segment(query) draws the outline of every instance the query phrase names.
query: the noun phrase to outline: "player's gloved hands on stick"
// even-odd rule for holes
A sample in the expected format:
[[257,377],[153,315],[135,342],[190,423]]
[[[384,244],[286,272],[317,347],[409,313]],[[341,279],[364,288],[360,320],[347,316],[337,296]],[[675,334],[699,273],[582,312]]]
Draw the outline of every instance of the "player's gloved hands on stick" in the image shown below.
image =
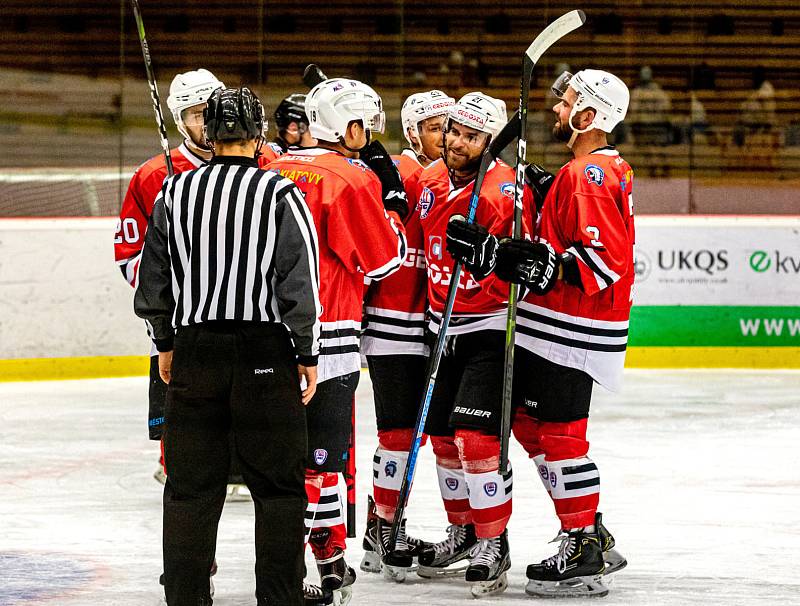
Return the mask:
[[395,211],[403,220],[408,214],[408,205],[407,198],[400,174],[386,149],[379,141],[375,140],[360,150],[359,156],[361,160],[367,164],[376,174],[380,180],[382,187],[382,195],[384,207],[387,211]]
[[524,285],[537,295],[544,295],[554,288],[559,272],[560,259],[549,244],[521,239],[502,238],[498,243],[495,273],[502,280]]
[[538,209],[541,209],[545,198],[554,180],[554,175],[538,165],[534,164],[530,164],[524,170],[525,180],[534,193],[534,200]]
[[446,231],[446,249],[454,259],[462,263],[478,281],[484,279],[494,270],[496,259],[497,239],[489,233],[487,229],[479,224],[469,223],[463,215],[457,214],[450,217]]

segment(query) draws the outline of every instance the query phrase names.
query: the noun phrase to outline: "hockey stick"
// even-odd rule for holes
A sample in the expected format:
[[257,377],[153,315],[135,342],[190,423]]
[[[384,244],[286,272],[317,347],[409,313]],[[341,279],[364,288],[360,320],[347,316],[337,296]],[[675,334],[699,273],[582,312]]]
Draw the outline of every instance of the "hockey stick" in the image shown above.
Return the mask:
[[[512,235],[517,239],[521,237],[523,206],[524,171],[527,149],[527,116],[531,77],[536,64],[543,53],[560,39],[581,26],[586,20],[585,12],[579,10],[573,10],[553,22],[540,33],[528,48],[523,57],[522,75],[520,84],[519,117],[519,134],[517,150],[514,200],[515,204]],[[501,415],[500,454],[499,473],[505,475],[508,471],[508,455],[511,425],[513,372],[518,288],[517,284],[511,283],[509,289],[505,347],[505,358]]]
[[305,68],[302,79],[304,84],[309,88],[312,88],[318,84],[328,79],[328,78],[317,64],[311,63]]
[[[428,364],[426,384],[427,384],[418,412],[406,469],[400,489],[397,506],[390,534],[388,547],[391,552],[394,548],[413,481],[418,456],[427,416],[437,378],[439,366],[444,348],[449,324],[462,271],[462,263],[455,262],[439,328],[435,347]],[[475,179],[470,199],[467,221],[472,224],[475,217],[483,182],[491,164],[519,133],[519,125],[518,114],[515,114],[492,141],[482,156],[480,167]]]
[[159,132],[161,146],[164,153],[167,172],[169,177],[173,176],[174,171],[170,153],[166,129],[161,109],[159,95],[148,44],[145,36],[145,32],[138,0],[131,0],[147,75],[155,117]]

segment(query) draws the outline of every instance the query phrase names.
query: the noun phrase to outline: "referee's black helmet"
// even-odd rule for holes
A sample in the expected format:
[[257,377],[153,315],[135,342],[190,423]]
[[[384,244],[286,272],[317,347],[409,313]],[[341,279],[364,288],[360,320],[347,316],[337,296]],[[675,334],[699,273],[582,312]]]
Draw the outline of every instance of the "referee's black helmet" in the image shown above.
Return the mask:
[[204,111],[206,137],[208,141],[249,140],[263,138],[265,129],[264,110],[259,98],[247,87],[238,88],[220,88],[214,91],[207,101],[207,106]]

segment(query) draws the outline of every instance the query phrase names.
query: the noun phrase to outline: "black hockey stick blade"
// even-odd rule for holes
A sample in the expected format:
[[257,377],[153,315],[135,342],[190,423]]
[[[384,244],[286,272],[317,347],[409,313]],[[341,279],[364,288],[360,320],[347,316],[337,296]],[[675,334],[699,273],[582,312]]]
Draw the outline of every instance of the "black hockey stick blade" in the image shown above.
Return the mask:
[[312,88],[318,84],[328,79],[328,78],[318,65],[312,63],[305,68],[302,79],[304,84],[309,88]]

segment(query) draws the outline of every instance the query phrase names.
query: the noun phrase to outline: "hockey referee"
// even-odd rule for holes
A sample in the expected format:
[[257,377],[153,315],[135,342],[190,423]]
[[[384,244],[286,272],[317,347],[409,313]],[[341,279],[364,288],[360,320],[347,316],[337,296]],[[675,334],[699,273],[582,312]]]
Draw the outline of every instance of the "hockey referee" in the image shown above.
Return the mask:
[[255,505],[256,593],[259,605],[302,606],[305,492],[304,474],[307,437],[304,406],[315,393],[321,306],[319,301],[318,250],[313,219],[293,182],[258,168],[256,156],[264,138],[263,106],[249,89],[218,89],[210,96],[205,114],[205,132],[215,154],[208,165],[167,178],[155,203],[143,250],[134,305],[136,314],[146,320],[159,354],[159,372],[168,385],[164,442],[167,475],[163,503],[163,551],[165,592],[168,606],[211,605],[209,574],[214,558],[218,524],[225,499],[231,447],[233,443]]

